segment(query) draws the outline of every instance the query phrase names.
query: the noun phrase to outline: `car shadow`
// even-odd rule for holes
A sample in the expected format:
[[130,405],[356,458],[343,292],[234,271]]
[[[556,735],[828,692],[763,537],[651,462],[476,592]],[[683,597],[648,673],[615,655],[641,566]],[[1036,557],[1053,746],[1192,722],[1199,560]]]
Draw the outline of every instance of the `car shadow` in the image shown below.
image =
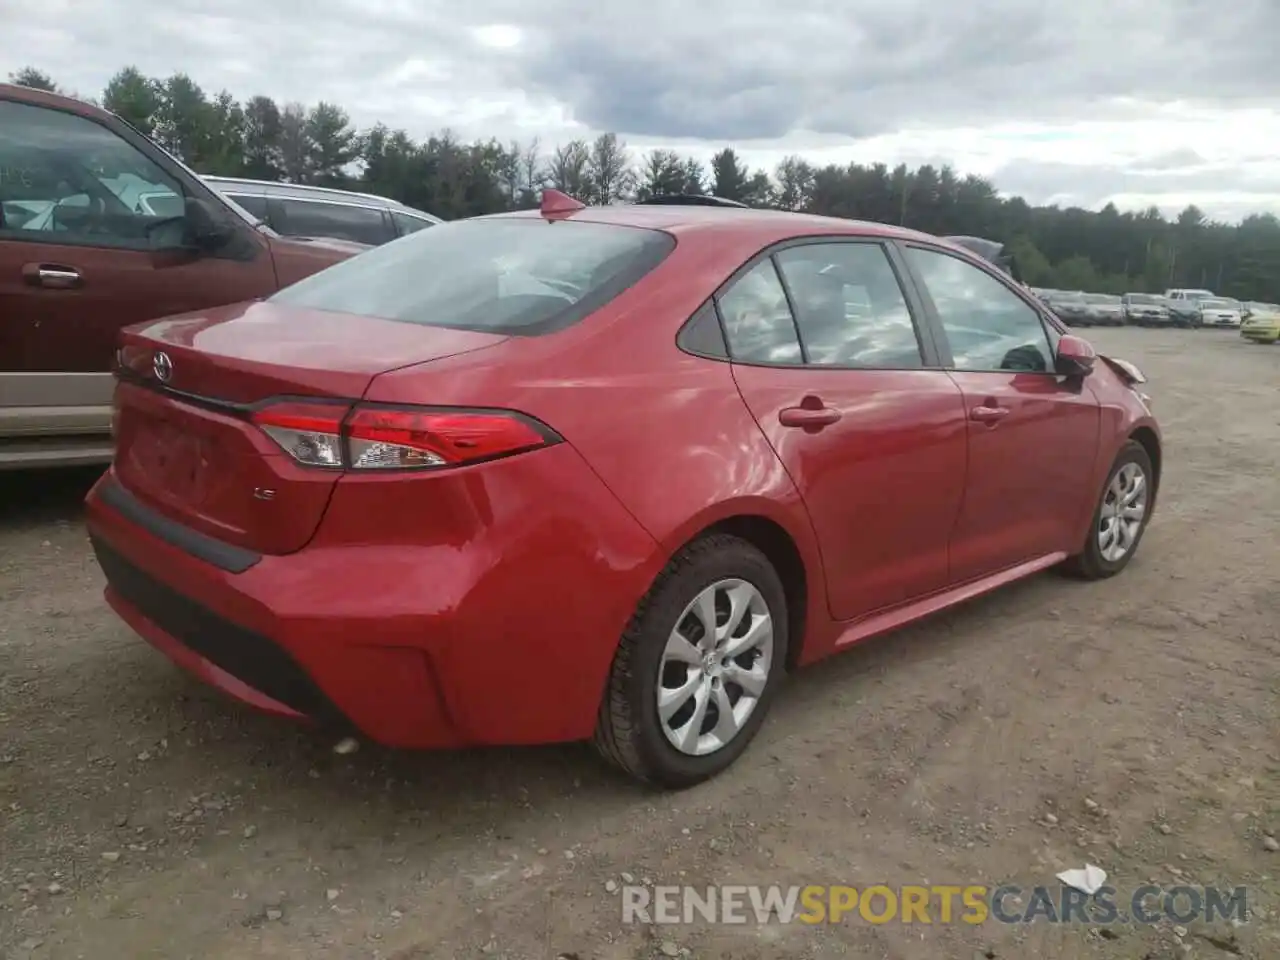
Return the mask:
[[73,468],[3,471],[0,475],[0,529],[16,529],[54,522],[70,522],[79,520],[82,514],[84,498],[93,484],[103,472],[104,467],[75,467]]

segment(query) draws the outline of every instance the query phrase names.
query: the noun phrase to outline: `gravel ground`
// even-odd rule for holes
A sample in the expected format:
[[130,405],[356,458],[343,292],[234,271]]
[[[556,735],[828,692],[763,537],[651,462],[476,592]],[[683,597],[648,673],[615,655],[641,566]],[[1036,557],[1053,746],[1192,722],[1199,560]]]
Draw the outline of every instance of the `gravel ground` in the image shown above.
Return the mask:
[[[78,510],[91,473],[0,475],[0,956],[109,958],[576,958],[582,960],[661,957],[1136,958],[1280,957],[1280,843],[1280,718],[1276,656],[1280,649],[1280,348],[1250,346],[1228,332],[1095,331],[1097,344],[1144,367],[1166,432],[1167,472],[1160,507],[1134,564],[1117,580],[1081,585],[1048,573],[817,666],[792,680],[755,746],[721,779],[678,795],[643,792],[605,770],[585,747],[400,755],[367,746],[345,756],[305,729],[250,713],[184,676],[108,613]],[[651,927],[622,923],[615,883],[850,883],[1054,884],[1054,873],[1087,861],[1104,867],[1123,892],[1149,880],[1249,886],[1249,922],[1150,926],[873,924]]]

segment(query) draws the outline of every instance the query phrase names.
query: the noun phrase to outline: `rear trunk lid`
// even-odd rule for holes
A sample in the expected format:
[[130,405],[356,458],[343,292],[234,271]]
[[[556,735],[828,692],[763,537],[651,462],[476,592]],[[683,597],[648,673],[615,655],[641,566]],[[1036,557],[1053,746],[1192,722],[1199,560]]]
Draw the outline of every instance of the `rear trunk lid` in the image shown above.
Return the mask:
[[341,469],[303,467],[249,420],[254,408],[270,399],[285,397],[331,401],[339,413],[361,398],[376,375],[387,371],[489,347],[504,341],[505,336],[292,308],[253,302],[127,328],[122,337],[119,381],[115,399],[116,474],[136,496],[170,518],[223,541],[272,555],[300,550],[315,533]]

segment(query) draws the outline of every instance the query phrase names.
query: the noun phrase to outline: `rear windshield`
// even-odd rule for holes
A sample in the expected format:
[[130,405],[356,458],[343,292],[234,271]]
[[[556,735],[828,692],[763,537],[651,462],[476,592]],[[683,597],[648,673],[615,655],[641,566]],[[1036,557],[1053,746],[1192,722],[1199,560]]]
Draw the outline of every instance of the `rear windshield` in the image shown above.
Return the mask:
[[1216,309],[1237,309],[1237,304],[1233,301],[1220,298],[1203,298],[1199,301],[1201,306]]
[[674,237],[658,231],[606,224],[524,218],[482,218],[445,223],[404,237],[337,264],[278,292],[270,300],[281,304],[428,325],[506,334],[537,335],[565,328],[601,307],[657,266],[675,247]]
[[1152,305],[1158,305],[1161,303],[1160,299],[1152,295],[1142,294],[1127,294],[1128,301],[1133,304]]

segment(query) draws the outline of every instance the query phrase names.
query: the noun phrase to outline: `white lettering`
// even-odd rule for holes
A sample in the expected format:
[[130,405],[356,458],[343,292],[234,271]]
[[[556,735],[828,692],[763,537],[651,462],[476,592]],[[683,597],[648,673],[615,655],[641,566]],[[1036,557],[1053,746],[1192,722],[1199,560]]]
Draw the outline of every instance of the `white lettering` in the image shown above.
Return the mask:
[[648,907],[650,900],[650,892],[642,886],[624,886],[622,892],[622,923],[651,923]]
[[790,923],[794,915],[800,891],[798,887],[793,886],[787,889],[785,893],[778,886],[772,886],[765,889],[762,896],[761,888],[753,886],[750,890],[750,898],[756,917],[757,923],[762,924],[770,922],[771,917],[776,917],[778,921],[785,924]]
[[721,888],[721,923],[746,923],[743,899],[746,895],[748,888],[742,885],[726,885]]
[[654,891],[656,906],[654,922],[660,924],[677,924],[681,921],[678,909],[678,900],[681,890],[679,886],[657,886]]
[[685,889],[684,904],[684,922],[691,925],[694,921],[694,912],[698,913],[704,921],[711,923],[716,922],[716,891],[714,887],[706,887],[705,892],[705,898],[701,896],[699,891],[695,888],[690,887]]

